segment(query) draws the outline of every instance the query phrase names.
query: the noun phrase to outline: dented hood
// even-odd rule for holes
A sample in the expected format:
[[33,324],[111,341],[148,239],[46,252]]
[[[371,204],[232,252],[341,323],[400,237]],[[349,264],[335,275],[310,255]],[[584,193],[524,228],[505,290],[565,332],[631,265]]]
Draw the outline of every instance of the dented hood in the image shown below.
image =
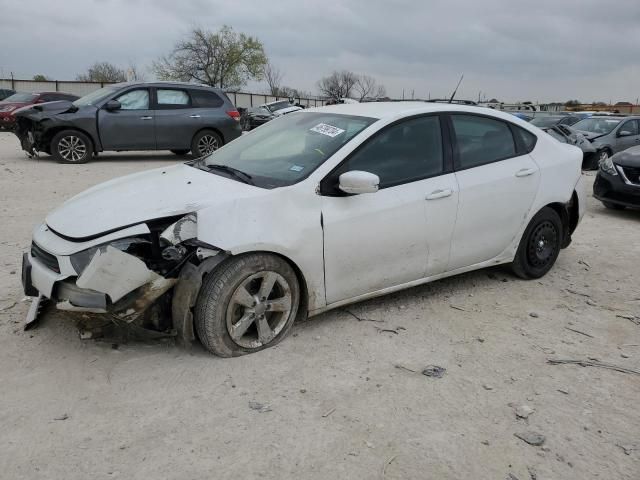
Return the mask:
[[19,116],[29,116],[35,114],[44,114],[53,115],[70,111],[76,111],[78,108],[73,105],[72,102],[65,100],[58,100],[60,101],[55,101],[36,104],[31,104],[18,109],[14,111],[14,115]]
[[253,196],[266,195],[269,191],[208,172],[183,164],[138,173],[115,179],[95,186],[72,198],[50,213],[46,219],[47,225],[54,231],[67,237],[78,239],[96,236],[150,220],[190,213],[205,207],[227,204],[237,199]]

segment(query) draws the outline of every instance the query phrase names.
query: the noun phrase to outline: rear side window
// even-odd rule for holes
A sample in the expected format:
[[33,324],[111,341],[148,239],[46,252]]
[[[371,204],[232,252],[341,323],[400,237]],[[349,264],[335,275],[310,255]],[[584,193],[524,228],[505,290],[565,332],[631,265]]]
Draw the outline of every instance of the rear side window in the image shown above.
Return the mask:
[[160,107],[178,108],[182,108],[190,106],[190,100],[189,96],[187,92],[183,90],[167,89],[157,89],[157,102]]
[[380,189],[402,184],[442,174],[444,170],[442,139],[439,116],[428,116],[407,120],[387,128],[376,135],[359,149],[338,169],[336,176],[348,171],[359,170],[377,174],[380,178]]
[[516,140],[520,142],[520,149],[521,153],[530,153],[534,148],[537,141],[537,137],[530,132],[522,128],[512,125],[512,128],[516,136]]
[[222,106],[224,102],[221,97],[212,91],[202,90],[193,90],[190,92],[193,100],[193,106],[203,108],[217,108]]
[[631,135],[637,135],[638,133],[638,127],[636,121],[637,120],[631,120],[622,124],[622,125],[619,130],[619,132],[623,132],[621,131],[627,132]]
[[470,115],[460,115],[456,114],[451,116],[455,134],[458,152],[459,169],[471,168],[507,158],[516,156],[516,148],[513,136],[507,123],[485,117]]

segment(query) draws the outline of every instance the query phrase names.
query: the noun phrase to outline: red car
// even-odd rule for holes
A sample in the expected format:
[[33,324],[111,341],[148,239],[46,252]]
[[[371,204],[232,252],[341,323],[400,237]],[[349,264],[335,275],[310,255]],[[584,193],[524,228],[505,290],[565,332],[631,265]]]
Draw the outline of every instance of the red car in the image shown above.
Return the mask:
[[27,92],[17,92],[0,102],[0,130],[9,130],[13,129],[15,122],[14,111],[22,107],[42,103],[61,100],[74,101],[80,98],[75,95],[59,92],[39,92],[35,93]]

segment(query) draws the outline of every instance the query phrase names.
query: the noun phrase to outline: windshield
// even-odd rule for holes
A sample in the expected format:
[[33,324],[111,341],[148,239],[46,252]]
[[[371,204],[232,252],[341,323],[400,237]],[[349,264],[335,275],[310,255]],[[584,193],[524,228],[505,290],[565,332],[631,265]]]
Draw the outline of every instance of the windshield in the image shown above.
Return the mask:
[[600,118],[591,117],[591,118],[584,119],[574,124],[572,127],[577,130],[601,134],[607,134],[613,130],[621,121],[620,119]]
[[267,108],[272,112],[283,109],[293,106],[289,101],[282,101],[267,105],[266,108]]
[[530,122],[531,124],[541,128],[548,127],[552,126],[558,123],[563,117],[555,116],[542,116],[538,117],[534,117]]
[[[276,119],[237,139],[216,151],[193,166],[207,170],[210,165],[224,165],[251,176],[252,183],[259,187],[270,188],[289,185],[299,182],[310,174],[357,134],[377,120],[372,118],[315,112],[311,113],[300,113],[296,112]],[[221,173],[221,169],[214,169],[211,173]]]
[[93,105],[98,102],[104,99],[116,91],[117,89],[113,87],[105,87],[88,94],[73,102],[74,105],[78,107],[82,106]]
[[18,92],[4,99],[3,102],[8,102],[6,103],[12,102],[21,103],[26,102],[30,102],[34,100],[34,98],[39,95],[36,93]]

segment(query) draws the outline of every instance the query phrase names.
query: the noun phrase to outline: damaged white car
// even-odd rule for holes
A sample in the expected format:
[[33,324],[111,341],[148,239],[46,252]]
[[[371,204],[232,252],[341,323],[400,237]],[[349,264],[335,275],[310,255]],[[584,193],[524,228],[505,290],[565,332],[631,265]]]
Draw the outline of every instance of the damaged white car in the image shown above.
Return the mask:
[[[61,309],[102,313],[145,329],[171,333],[187,344],[198,338],[209,351],[222,356],[243,355],[274,345],[285,337],[295,320],[343,305],[486,266],[509,263],[520,278],[539,278],[552,267],[561,249],[567,246],[586,206],[580,170],[583,153],[576,147],[562,144],[509,114],[482,108],[444,104],[398,102],[339,105],[293,113],[273,121],[199,160],[131,175],[95,186],[57,207],[35,231],[30,252],[24,254],[22,276],[25,293],[35,298],[28,321],[35,319],[40,301],[50,299]],[[149,315],[151,309],[164,308],[164,315]]]

